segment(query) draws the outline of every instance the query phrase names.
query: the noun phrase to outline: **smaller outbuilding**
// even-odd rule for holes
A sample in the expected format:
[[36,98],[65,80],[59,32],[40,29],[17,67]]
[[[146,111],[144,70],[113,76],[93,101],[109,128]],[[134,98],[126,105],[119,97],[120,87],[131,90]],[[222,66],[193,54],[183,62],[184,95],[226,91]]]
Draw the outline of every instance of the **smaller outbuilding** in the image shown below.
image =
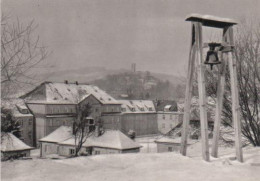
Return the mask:
[[22,157],[29,157],[30,155],[30,150],[34,149],[33,148],[27,145],[11,133],[1,133],[1,159],[2,161],[12,159],[16,159]]
[[[106,130],[98,135],[94,134],[87,138],[83,144],[81,149],[79,152],[80,155],[91,155],[104,154],[127,153],[135,153],[140,151],[140,145],[136,142],[128,137],[119,130]],[[75,155],[75,138],[72,132],[72,128],[67,126],[61,126],[53,132],[47,136],[39,140],[40,144],[41,157],[45,157],[49,155],[55,154],[61,156],[69,157]]]
[[[160,138],[156,140],[155,141],[156,145],[157,143],[157,151],[158,153],[165,152],[178,152],[180,151],[181,143],[181,137],[174,138],[168,137],[162,137]],[[188,146],[195,143],[197,141],[188,139],[188,144],[187,144]]]

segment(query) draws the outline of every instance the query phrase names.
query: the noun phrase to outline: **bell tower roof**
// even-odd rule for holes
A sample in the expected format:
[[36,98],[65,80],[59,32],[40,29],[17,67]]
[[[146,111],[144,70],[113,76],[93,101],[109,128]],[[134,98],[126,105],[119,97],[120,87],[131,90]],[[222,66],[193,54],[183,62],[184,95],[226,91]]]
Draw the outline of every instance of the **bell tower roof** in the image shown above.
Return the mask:
[[192,15],[187,16],[186,21],[201,22],[203,26],[206,26],[218,28],[222,28],[234,25],[238,23],[234,20],[228,18],[224,18],[210,15],[190,14]]

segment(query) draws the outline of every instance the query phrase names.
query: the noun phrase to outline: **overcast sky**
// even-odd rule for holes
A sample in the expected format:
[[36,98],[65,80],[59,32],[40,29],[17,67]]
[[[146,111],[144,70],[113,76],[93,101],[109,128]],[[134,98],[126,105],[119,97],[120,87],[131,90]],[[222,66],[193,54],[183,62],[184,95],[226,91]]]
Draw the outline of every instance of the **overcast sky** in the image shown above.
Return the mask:
[[174,74],[180,73],[185,75],[185,71],[188,59],[188,55],[190,38],[190,23],[184,21],[186,16],[191,13],[209,14],[224,17],[232,18],[238,20],[243,18],[260,17],[260,0],[2,0],[2,8],[3,12],[14,17],[18,16],[22,22],[29,22],[32,18],[39,25],[37,32],[43,42],[53,53],[48,59],[49,64],[54,65],[60,69],[78,68],[88,66],[103,66],[109,68],[130,68],[131,63],[136,62],[138,70],[146,70]]

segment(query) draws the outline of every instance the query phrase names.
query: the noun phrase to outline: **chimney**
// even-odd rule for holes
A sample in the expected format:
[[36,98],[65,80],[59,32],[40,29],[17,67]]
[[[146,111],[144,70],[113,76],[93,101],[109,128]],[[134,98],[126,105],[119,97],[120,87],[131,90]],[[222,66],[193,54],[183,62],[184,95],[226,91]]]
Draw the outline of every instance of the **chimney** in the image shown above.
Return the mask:
[[75,81],[75,84],[78,85],[78,81]]
[[64,83],[67,84],[68,84],[68,80],[64,80]]

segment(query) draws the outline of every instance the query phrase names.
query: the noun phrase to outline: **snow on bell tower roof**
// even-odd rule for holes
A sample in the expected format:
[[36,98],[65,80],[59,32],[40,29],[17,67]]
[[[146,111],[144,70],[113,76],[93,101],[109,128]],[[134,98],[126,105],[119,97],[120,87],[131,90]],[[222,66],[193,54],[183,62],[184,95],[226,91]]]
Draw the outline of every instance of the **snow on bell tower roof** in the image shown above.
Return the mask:
[[201,22],[203,26],[206,26],[218,28],[222,28],[230,26],[237,24],[237,22],[236,21],[232,19],[219,17],[210,15],[193,14],[190,14],[190,15],[186,17],[186,21],[188,21]]

